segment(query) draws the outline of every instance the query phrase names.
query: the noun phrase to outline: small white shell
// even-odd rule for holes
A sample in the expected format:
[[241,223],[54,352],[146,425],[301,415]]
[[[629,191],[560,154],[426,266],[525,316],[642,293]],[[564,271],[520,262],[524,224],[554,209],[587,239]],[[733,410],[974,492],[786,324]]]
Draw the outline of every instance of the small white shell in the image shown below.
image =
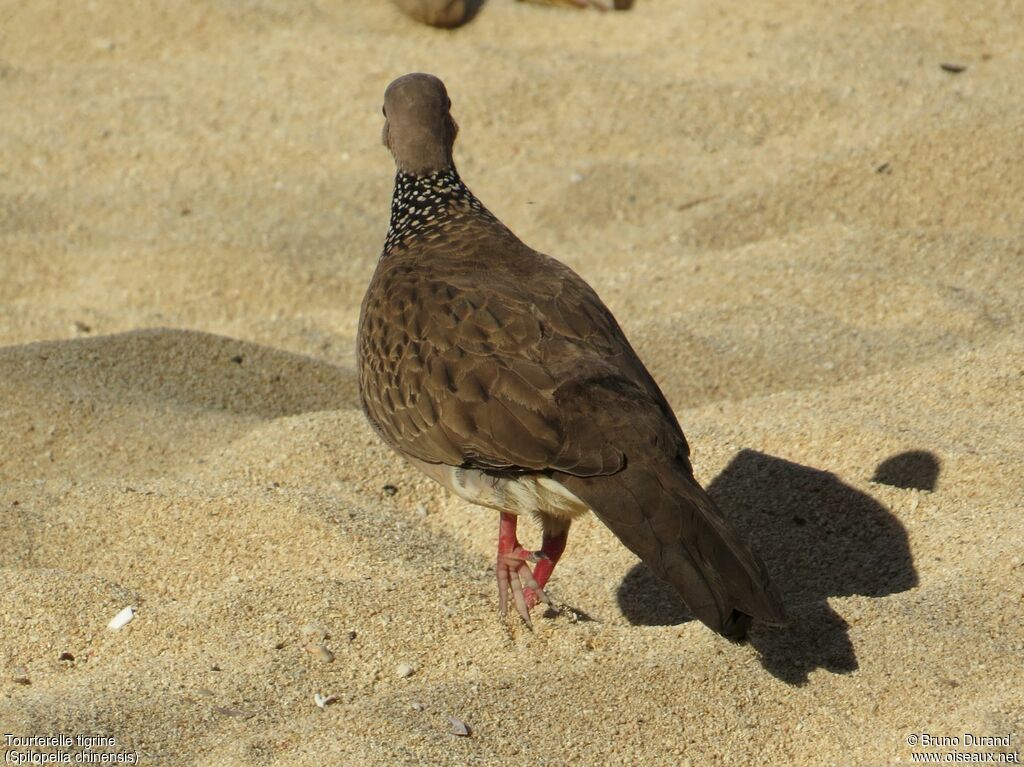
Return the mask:
[[125,626],[134,618],[136,610],[135,606],[128,606],[119,612],[108,624],[108,628],[112,630],[118,630]]
[[314,701],[317,706],[322,709],[325,709],[327,705],[335,702],[336,698],[332,695],[325,696],[320,693],[314,693]]

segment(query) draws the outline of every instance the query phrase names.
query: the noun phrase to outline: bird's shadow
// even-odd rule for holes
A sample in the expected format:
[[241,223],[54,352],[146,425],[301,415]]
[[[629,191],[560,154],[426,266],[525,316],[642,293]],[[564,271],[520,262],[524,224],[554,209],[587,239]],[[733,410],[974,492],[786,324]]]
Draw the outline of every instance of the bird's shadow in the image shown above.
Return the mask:
[[877,467],[872,481],[900,488],[934,491],[940,470],[940,460],[930,451],[915,450],[897,454],[885,460]]
[[[707,489],[729,519],[745,534],[765,561],[786,603],[791,623],[783,628],[759,627],[756,622],[748,639],[759,652],[763,666],[773,675],[790,684],[805,684],[811,671],[820,667],[836,673],[848,673],[859,667],[846,622],[828,605],[828,598],[854,595],[881,597],[910,589],[918,583],[905,529],[887,509],[870,496],[843,483],[835,475],[751,450],[742,450]],[[673,588],[654,577],[642,563],[628,573],[618,588],[618,602],[627,620],[637,625],[673,625],[693,619]],[[927,452],[937,477],[939,459]],[[882,464],[901,461],[897,455]],[[920,455],[911,463],[921,468]]]

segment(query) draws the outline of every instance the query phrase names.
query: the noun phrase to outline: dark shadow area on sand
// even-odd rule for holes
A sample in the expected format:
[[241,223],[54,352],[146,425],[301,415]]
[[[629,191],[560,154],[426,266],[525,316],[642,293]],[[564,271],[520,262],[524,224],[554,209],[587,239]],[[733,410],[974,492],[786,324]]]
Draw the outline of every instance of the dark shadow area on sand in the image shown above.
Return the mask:
[[47,394],[85,402],[111,402],[122,404],[138,400],[161,401],[173,405],[222,411],[235,415],[274,418],[314,411],[335,410],[359,407],[355,372],[309,357],[242,340],[193,330],[154,328],[112,335],[25,344],[0,360],[0,375],[14,381],[47,381]]
[[[811,671],[820,667],[836,673],[847,673],[859,667],[846,622],[828,606],[828,598],[855,595],[881,597],[911,589],[918,583],[905,529],[887,509],[871,497],[841,482],[835,475],[751,450],[742,450],[707,489],[729,519],[740,529],[765,561],[785,601],[791,624],[783,628],[753,626],[748,639],[761,655],[762,664],[772,675],[790,684],[805,684]],[[692,619],[674,589],[656,578],[640,563],[627,574],[618,590],[618,601],[627,619],[635,625],[672,625]]]
[[899,488],[931,491],[935,489],[942,464],[936,455],[928,451],[916,450],[896,454],[879,464],[872,479],[875,482]]

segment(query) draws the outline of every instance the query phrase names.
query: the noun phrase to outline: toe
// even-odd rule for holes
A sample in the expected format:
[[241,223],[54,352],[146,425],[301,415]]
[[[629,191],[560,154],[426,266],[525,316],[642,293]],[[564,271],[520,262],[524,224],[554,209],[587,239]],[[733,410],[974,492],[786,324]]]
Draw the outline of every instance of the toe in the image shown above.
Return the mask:
[[529,609],[536,601],[530,602],[527,597],[527,592],[532,594],[540,588],[522,554],[527,552],[520,551],[499,555],[496,567],[496,572],[499,595],[499,614],[506,616],[509,608],[509,597],[510,593],[517,612],[528,627],[532,628]]

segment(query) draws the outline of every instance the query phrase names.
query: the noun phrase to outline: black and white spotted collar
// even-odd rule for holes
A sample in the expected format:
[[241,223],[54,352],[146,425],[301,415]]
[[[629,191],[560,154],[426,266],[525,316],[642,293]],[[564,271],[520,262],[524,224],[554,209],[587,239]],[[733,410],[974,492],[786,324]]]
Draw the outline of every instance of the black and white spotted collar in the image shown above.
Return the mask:
[[394,247],[409,237],[443,224],[459,212],[473,212],[488,215],[486,209],[462,181],[454,167],[425,176],[418,176],[399,171],[396,175],[391,212],[390,225],[382,255],[386,256]]

